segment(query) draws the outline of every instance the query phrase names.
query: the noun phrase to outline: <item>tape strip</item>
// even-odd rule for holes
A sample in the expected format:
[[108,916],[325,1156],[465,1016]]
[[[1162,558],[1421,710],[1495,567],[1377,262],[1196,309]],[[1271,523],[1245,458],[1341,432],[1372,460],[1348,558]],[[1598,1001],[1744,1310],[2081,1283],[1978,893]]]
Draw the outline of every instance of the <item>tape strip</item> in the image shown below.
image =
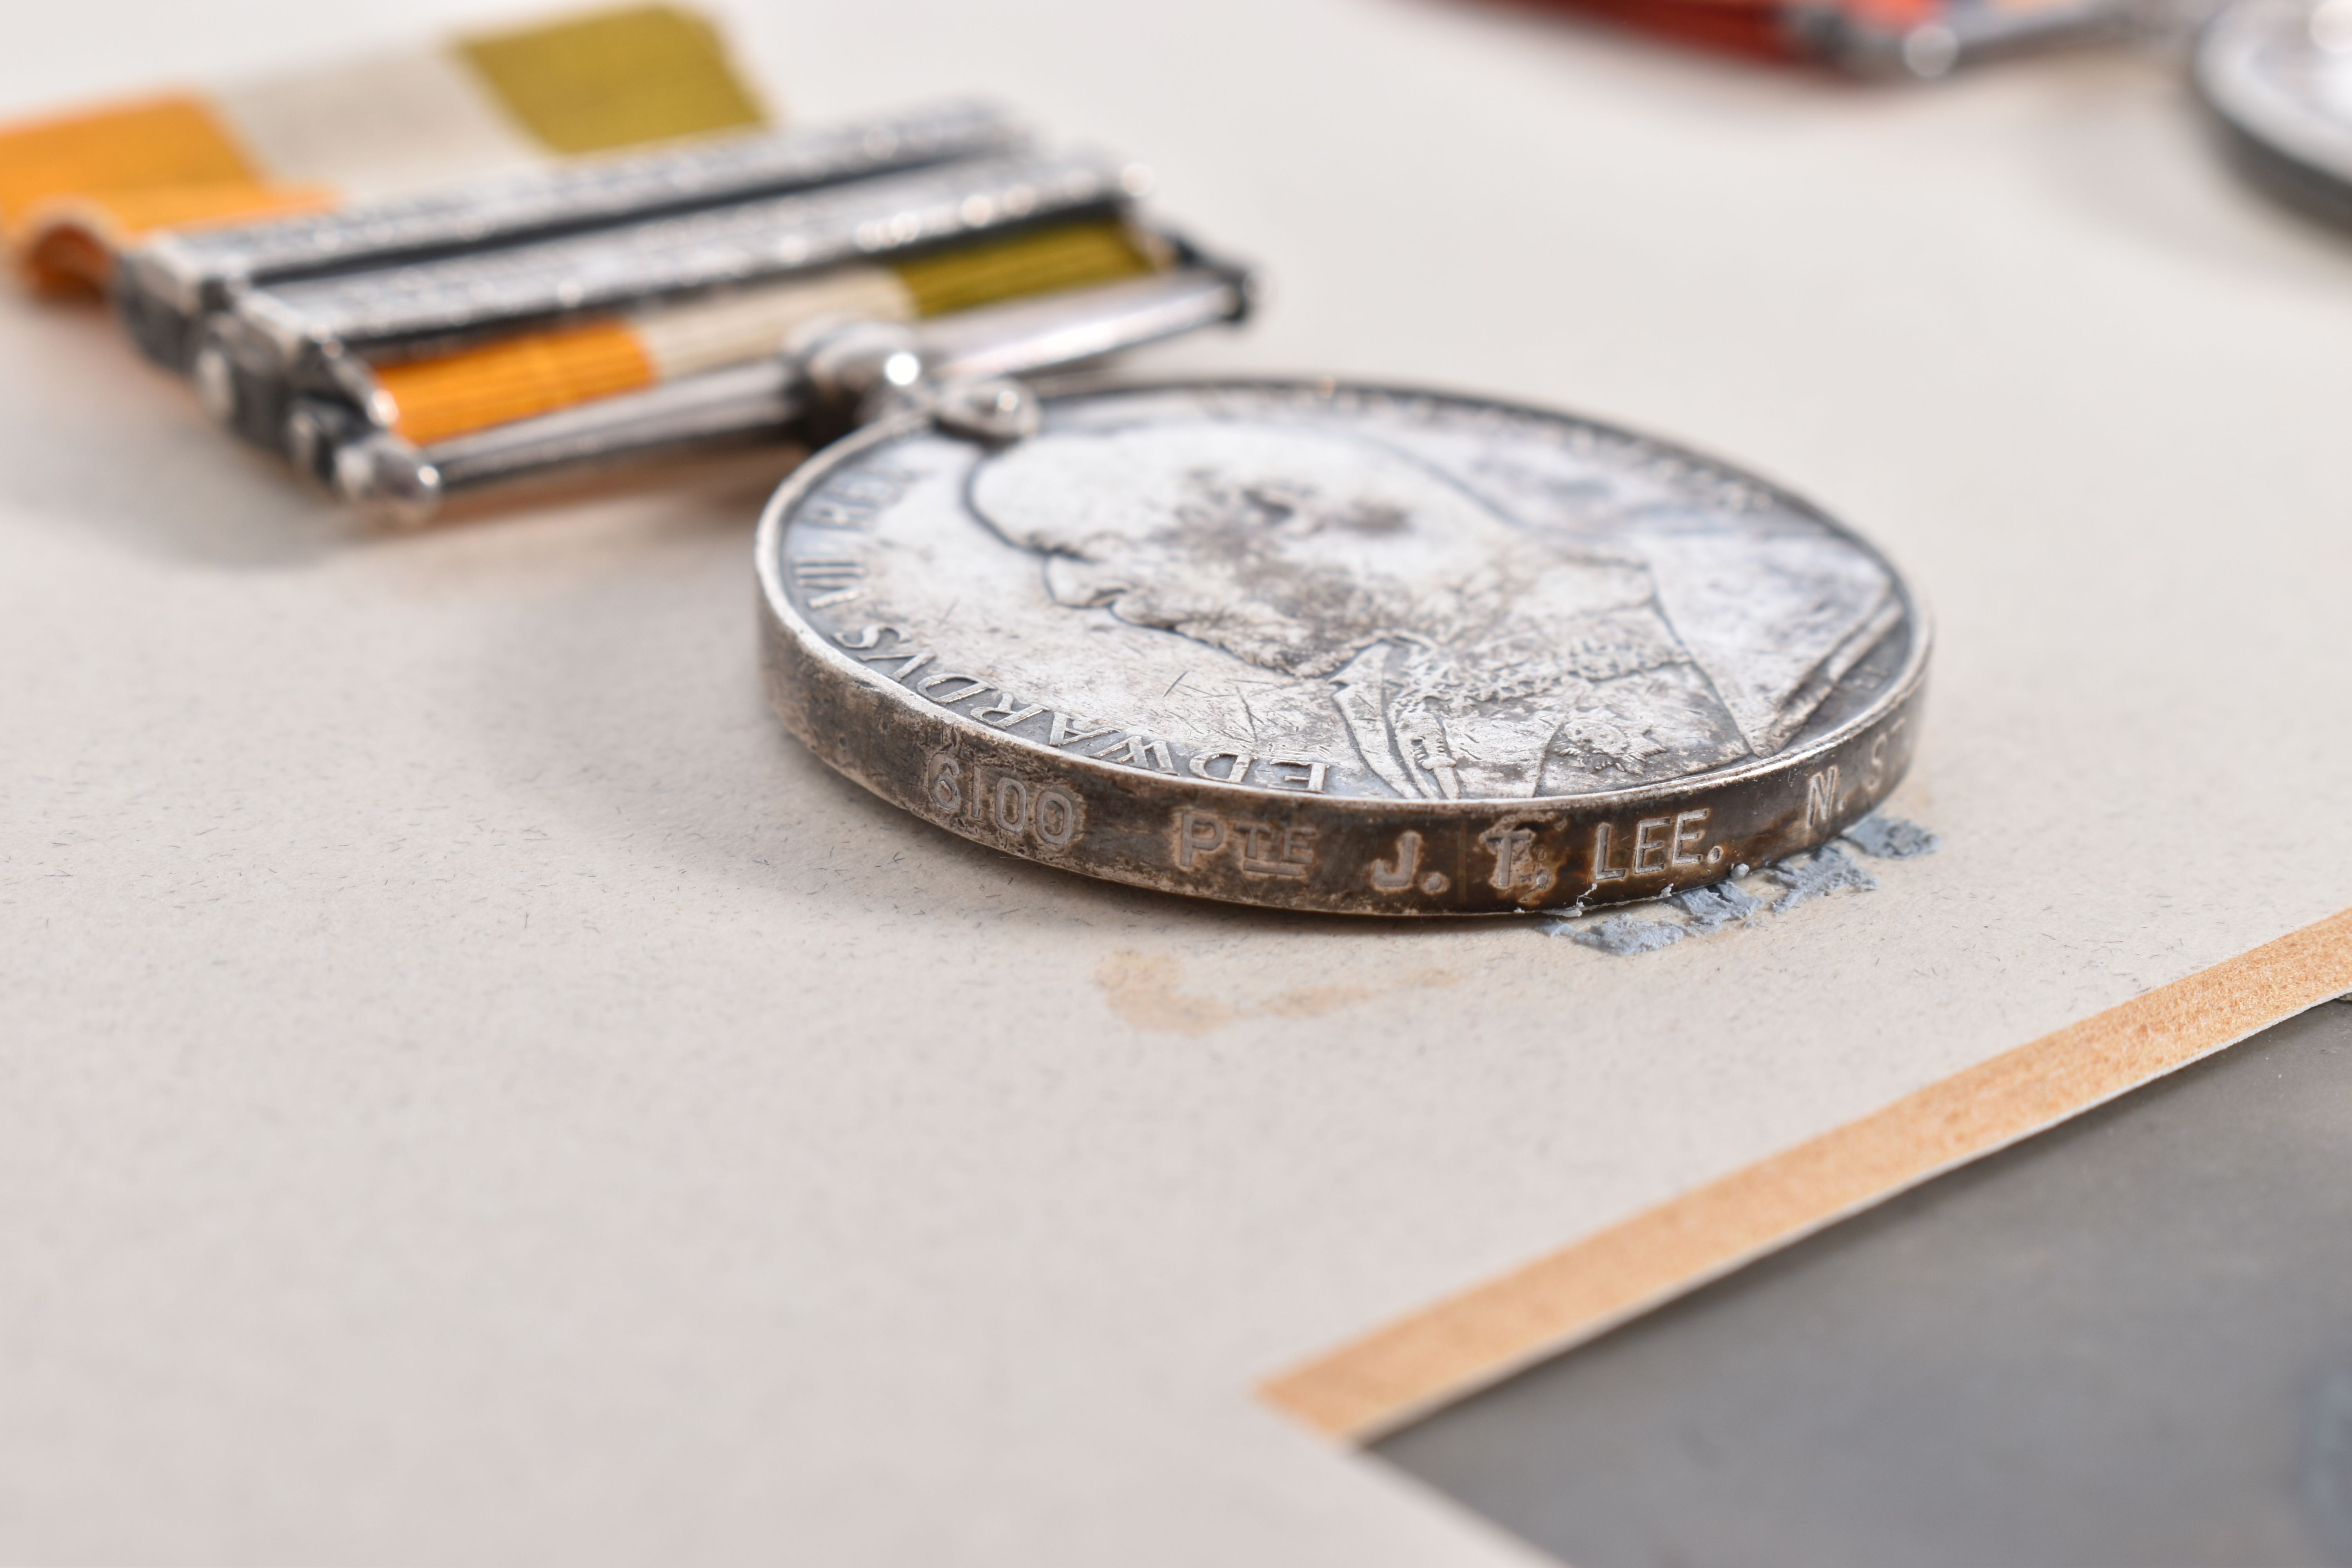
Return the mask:
[[1582,1342],[1856,1212],[2065,1120],[2352,989],[2352,910],[2347,910],[1954,1075],[1870,1115],[1643,1213],[1266,1381],[1259,1392],[1272,1405],[1332,1437],[1366,1441]]

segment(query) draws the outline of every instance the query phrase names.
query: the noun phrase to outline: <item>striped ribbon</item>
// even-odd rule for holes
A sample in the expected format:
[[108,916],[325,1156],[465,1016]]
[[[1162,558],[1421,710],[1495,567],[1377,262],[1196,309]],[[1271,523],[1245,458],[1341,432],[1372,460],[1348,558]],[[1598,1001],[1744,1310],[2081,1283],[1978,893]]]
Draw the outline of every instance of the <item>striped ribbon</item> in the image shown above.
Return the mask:
[[1055,225],[881,264],[852,264],[773,284],[557,329],[520,333],[448,353],[374,366],[377,418],[417,446],[764,356],[799,325],[835,312],[892,321],[932,317],[1006,300],[1105,283],[1163,268],[1171,261],[1164,243],[1114,218]]
[[644,143],[757,126],[767,119],[756,97],[730,65],[722,37],[706,18],[667,4],[580,14],[520,29],[458,36],[435,44],[261,79],[152,95],[0,128],[0,237],[34,286],[62,291],[103,287],[119,249],[160,227],[321,209],[341,199]]

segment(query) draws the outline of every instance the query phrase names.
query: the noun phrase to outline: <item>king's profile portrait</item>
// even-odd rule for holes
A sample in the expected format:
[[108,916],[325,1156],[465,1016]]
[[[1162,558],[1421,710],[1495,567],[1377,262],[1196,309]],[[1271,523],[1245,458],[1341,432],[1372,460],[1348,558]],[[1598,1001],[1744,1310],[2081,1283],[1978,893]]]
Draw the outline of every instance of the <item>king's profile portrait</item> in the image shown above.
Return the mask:
[[1202,419],[1125,428],[1046,432],[987,457],[973,468],[967,495],[972,512],[1005,542],[1035,554],[1051,601],[1204,645],[1259,670],[1321,685],[1369,774],[1402,798],[1521,798],[1636,786],[1778,752],[1843,673],[1901,618],[1888,573],[1849,542],[1800,520],[1739,522],[1667,509],[1602,538],[1580,539],[1537,526],[1423,458],[1363,435],[1271,421]]

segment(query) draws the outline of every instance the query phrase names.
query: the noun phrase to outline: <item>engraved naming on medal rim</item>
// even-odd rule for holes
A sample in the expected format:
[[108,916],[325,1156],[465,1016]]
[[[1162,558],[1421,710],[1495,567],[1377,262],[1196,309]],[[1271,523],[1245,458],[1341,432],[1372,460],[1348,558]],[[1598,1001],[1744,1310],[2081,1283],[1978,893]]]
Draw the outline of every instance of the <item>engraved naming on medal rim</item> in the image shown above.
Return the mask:
[[886,420],[812,460],[772,502],[760,539],[772,693],[788,725],[836,768],[938,825],[1008,851],[1111,879],[1235,900],[1349,912],[1435,915],[1591,906],[1700,886],[1824,841],[1885,797],[1909,763],[1928,646],[1924,616],[1896,571],[1856,535],[1774,487],[1673,447],[1569,416],[1467,398],[1315,383],[1221,382],[1046,391],[1036,433],[998,443],[961,436],[917,410]]

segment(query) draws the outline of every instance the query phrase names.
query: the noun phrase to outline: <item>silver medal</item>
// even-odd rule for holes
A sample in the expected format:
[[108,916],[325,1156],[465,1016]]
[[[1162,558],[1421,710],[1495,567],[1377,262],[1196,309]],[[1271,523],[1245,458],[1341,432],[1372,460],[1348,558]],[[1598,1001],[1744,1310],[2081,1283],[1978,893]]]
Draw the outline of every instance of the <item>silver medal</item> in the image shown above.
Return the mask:
[[950,387],[820,454],[771,502],[759,541],[772,696],[786,725],[827,762],[888,800],[978,842],[1096,877],[1236,901],[1363,914],[1473,913],[1619,903],[1708,884],[1825,841],[1884,798],[1908,765],[1927,658],[1927,627],[1911,590],[1883,555],[1811,506],[1725,465],[1581,419],[1470,398],[1337,384],[1231,381],[1136,387]]

